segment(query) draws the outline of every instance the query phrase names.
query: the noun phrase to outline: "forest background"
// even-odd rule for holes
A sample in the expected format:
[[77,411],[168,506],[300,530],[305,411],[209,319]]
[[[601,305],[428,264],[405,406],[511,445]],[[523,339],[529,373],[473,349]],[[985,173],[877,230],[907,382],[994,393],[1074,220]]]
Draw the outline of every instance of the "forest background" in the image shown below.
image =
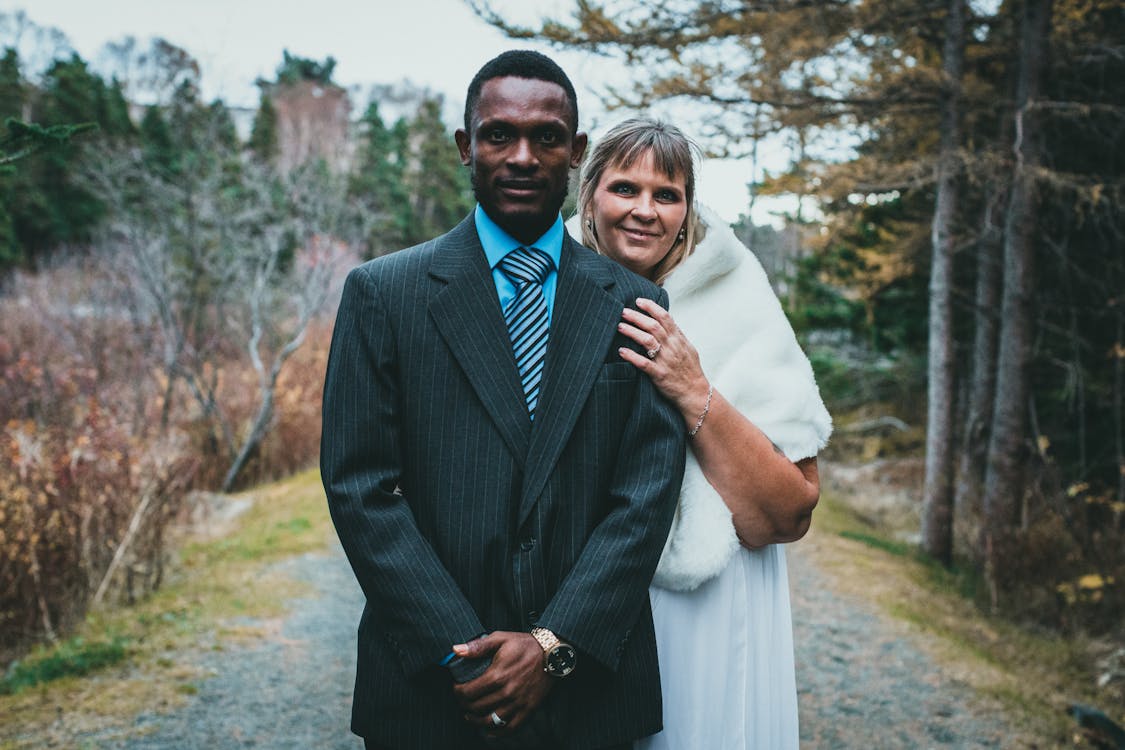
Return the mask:
[[[1065,636],[1125,637],[1125,236],[1125,7],[1111,0],[779,0],[632,2],[579,2],[552,21],[515,27],[484,1],[472,5],[479,16],[513,38],[622,60],[635,77],[601,91],[613,111],[670,113],[713,154],[755,157],[756,145],[780,136],[793,145],[791,162],[751,184],[751,197],[788,195],[792,209],[781,228],[754,226],[747,211],[735,228],[762,260],[811,358],[838,427],[828,458],[868,461],[895,455],[925,459],[918,485],[918,552],[952,571],[981,609]],[[167,540],[202,492],[242,488],[313,464],[318,450],[320,389],[339,281],[352,264],[436,235],[457,222],[473,204],[438,94],[404,85],[380,85],[357,107],[334,81],[334,63],[285,54],[244,128],[224,101],[202,99],[200,66],[188,51],[160,39],[111,44],[111,73],[94,69],[51,30],[8,14],[0,26],[41,41],[41,65],[22,60],[12,39],[0,39],[0,119],[6,122],[0,177],[0,659],[7,664],[35,641],[63,639],[91,607],[131,602],[160,585],[175,558]]]

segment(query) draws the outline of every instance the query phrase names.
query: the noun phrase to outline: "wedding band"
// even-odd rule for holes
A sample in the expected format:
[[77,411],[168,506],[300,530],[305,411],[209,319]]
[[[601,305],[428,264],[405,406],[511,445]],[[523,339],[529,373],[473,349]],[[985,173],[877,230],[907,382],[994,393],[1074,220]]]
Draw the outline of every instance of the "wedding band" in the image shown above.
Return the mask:
[[490,715],[491,724],[495,727],[502,727],[508,723],[500,717],[494,710]]
[[657,344],[654,348],[647,350],[646,354],[649,359],[654,359],[661,349],[661,345]]

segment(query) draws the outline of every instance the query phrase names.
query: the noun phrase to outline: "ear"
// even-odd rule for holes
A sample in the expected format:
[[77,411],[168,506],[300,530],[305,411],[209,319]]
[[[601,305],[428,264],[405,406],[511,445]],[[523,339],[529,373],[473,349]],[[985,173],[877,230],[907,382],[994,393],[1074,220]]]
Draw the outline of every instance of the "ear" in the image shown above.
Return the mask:
[[465,166],[469,166],[471,162],[472,152],[471,145],[471,138],[469,134],[466,130],[460,128],[455,131],[454,136],[460,155],[461,163]]
[[575,169],[581,166],[582,160],[588,144],[588,135],[584,132],[577,132],[574,137],[570,162],[570,168]]

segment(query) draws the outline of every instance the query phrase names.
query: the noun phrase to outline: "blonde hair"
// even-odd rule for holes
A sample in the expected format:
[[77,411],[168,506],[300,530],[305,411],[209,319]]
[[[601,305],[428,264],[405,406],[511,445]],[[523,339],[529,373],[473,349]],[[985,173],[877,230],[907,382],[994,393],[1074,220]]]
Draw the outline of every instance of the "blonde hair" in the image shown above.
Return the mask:
[[581,219],[583,244],[603,254],[593,223],[593,202],[597,187],[607,168],[629,169],[636,161],[651,153],[655,167],[671,179],[683,175],[687,210],[683,227],[684,235],[682,241],[678,236],[669,252],[653,269],[653,280],[659,284],[688,257],[703,234],[695,202],[695,158],[699,151],[698,146],[673,125],[647,117],[639,117],[626,120],[612,128],[596,145],[582,169],[578,194],[578,212]]

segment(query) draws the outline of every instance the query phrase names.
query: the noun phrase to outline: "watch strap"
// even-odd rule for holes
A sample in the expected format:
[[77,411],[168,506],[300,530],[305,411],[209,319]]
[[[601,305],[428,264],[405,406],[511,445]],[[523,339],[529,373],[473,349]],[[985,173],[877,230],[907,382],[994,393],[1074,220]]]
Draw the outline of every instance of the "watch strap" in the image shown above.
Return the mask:
[[561,643],[560,639],[549,629],[541,627],[535,627],[530,631],[531,635],[535,638],[543,650],[545,654],[549,652]]

